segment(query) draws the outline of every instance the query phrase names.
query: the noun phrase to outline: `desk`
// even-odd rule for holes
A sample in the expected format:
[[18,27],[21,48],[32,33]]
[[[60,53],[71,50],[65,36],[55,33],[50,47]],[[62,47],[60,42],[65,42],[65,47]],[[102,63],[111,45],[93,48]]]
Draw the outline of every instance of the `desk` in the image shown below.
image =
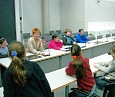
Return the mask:
[[66,87],[65,88],[65,97],[68,97],[69,89],[69,85],[76,82],[76,78],[71,76],[66,75],[65,70],[65,68],[63,68],[58,70],[57,70],[46,74],[46,76],[50,85],[52,92],[54,92],[59,89],[62,88]]
[[[65,70],[65,68],[61,68],[63,69],[56,70],[49,73],[47,73],[45,74],[48,81],[50,85],[52,93],[53,92],[54,92],[62,88],[65,88],[65,94],[66,96],[64,97],[68,97],[68,95],[67,95],[69,91],[69,85],[70,85],[76,82],[76,80],[75,76],[70,76],[66,75]],[[110,54],[109,56],[106,52],[106,54],[101,55],[93,58],[89,60],[90,64],[91,71],[94,73],[95,72],[99,70],[93,66],[94,62],[101,61],[103,61],[100,59],[105,59],[106,60],[110,58]],[[6,59],[7,61],[7,58]],[[10,63],[10,60],[9,61]]]

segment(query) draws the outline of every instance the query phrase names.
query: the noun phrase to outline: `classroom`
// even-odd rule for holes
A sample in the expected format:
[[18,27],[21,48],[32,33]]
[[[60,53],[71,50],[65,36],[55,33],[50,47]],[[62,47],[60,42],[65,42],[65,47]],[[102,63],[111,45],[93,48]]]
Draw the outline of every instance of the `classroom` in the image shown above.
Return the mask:
[[[113,0],[28,0],[10,0],[6,1],[4,0],[0,0],[0,7],[1,5],[0,12],[1,12],[0,17],[1,21],[0,32],[0,39],[5,38],[7,42],[7,46],[8,45],[13,41],[15,40],[20,42],[25,46],[23,47],[28,48],[29,39],[34,36],[33,30],[34,28],[39,30],[39,36],[42,42],[45,41],[45,45],[46,45],[44,50],[39,50],[38,54],[41,54],[40,56],[32,59],[27,56],[33,56],[35,53],[34,54],[30,53],[26,53],[26,56],[27,60],[38,63],[40,67],[43,71],[50,85],[52,94],[55,97],[68,97],[68,93],[69,93],[71,88],[76,86],[76,79],[77,78],[66,75],[65,70],[69,63],[69,62],[73,60],[72,56],[71,55],[71,48],[74,43],[73,41],[71,45],[64,45],[64,42],[63,37],[65,36],[65,32],[70,32],[71,34],[72,39],[74,39],[77,45],[79,45],[81,48],[83,56],[89,59],[90,68],[93,74],[98,71],[97,68],[96,68],[92,66],[96,60],[107,63],[108,62],[105,62],[112,58],[108,54],[108,52],[111,51],[111,47],[115,47],[115,11],[114,13],[115,7],[115,1]],[[3,93],[2,74],[2,67],[8,68],[10,64],[11,60],[8,56],[4,58],[0,57],[0,95],[2,90]],[[59,49],[53,49],[49,47],[49,43],[53,40],[53,36],[58,37],[62,43],[62,47]],[[77,33],[78,35],[82,29],[85,37],[86,36],[88,40],[88,42],[81,43],[77,41]],[[104,91],[105,90],[99,90],[98,88],[97,92],[100,97],[106,97],[102,96]],[[45,55],[41,56],[42,51]],[[57,84],[56,80],[60,80]],[[0,44],[0,49],[1,47],[1,42]],[[54,36],[55,34],[58,36]],[[112,54],[114,51],[111,54],[112,57]]]

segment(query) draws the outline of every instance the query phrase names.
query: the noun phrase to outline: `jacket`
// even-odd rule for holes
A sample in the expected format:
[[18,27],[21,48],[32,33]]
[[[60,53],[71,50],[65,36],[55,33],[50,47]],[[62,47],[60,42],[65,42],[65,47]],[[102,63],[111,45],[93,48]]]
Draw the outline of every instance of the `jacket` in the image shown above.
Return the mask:
[[4,91],[4,97],[51,97],[51,90],[48,82],[46,78],[44,73],[40,67],[36,62],[33,62],[25,60],[25,62],[23,63],[26,68],[27,68],[27,72],[26,76],[27,80],[26,84],[23,86],[19,86],[18,84],[14,83],[13,76],[11,69],[10,65],[9,68],[5,70],[4,75],[3,81],[4,85],[3,83]]
[[63,45],[61,41],[58,41],[58,42],[54,40],[51,40],[48,46],[49,49],[61,50],[59,49],[62,48],[62,44]]
[[76,37],[76,42],[79,43],[84,43],[88,42],[88,38],[83,34],[84,35],[77,34]]
[[43,45],[42,40],[40,37],[36,46],[36,44],[34,38],[35,37],[30,37],[30,39],[29,39],[27,44],[28,46],[27,48],[27,52],[36,53],[38,51],[44,50],[45,49]]
[[[89,91],[90,91],[95,83],[95,79],[94,78],[92,75],[92,73],[90,69],[89,63],[89,59],[87,58],[83,58],[82,56],[82,60],[84,61],[84,64],[83,64],[85,68],[86,72],[86,76],[82,79],[77,79],[77,85],[79,89],[83,89]],[[67,68],[65,70],[66,74],[72,76],[76,74],[76,72],[73,66],[72,62],[69,62],[69,64]]]
[[66,45],[71,45],[74,44],[72,43],[76,41],[72,38],[72,37],[64,35],[62,39],[63,40],[63,44]]

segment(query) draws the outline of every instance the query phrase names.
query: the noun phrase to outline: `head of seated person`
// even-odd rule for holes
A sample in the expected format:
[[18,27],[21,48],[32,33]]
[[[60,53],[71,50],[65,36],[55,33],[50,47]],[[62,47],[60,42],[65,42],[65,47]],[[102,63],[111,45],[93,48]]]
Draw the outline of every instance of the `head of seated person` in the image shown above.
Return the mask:
[[76,42],[80,43],[84,43],[88,42],[88,39],[84,33],[84,30],[83,29],[79,29],[79,32],[76,36]]
[[67,28],[64,32],[65,35],[63,36],[62,41],[63,39],[63,44],[66,45],[71,45],[76,42],[75,41],[71,36],[72,32],[72,31],[68,29]]
[[39,39],[40,35],[40,30],[37,28],[33,28],[32,31],[32,36],[33,36],[35,41]]
[[52,37],[52,39],[49,43],[48,48],[51,49],[60,50],[61,47],[62,49],[62,42],[59,38],[57,34],[54,34]]
[[5,38],[1,37],[0,38],[0,58],[2,58],[3,56],[3,58],[8,56],[8,50],[7,46],[8,44]]

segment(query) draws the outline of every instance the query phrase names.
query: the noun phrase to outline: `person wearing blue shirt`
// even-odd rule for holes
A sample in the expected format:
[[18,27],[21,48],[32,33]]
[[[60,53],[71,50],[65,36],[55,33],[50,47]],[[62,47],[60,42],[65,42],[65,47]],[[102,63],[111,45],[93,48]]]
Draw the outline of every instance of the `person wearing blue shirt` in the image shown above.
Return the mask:
[[8,57],[8,47],[7,46],[8,44],[5,38],[1,37],[0,38],[0,58]]
[[76,36],[76,42],[79,43],[84,43],[88,42],[88,38],[85,36],[84,31],[83,29],[79,29],[79,32]]

